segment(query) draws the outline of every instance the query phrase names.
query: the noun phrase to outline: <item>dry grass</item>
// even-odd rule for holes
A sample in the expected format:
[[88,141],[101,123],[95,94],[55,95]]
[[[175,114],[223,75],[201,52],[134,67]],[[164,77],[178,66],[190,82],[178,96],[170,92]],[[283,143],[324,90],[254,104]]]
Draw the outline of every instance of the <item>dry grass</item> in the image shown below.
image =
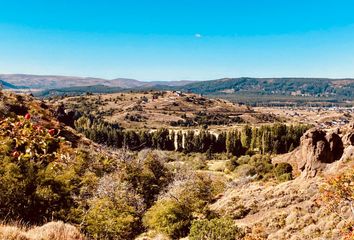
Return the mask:
[[14,226],[7,226],[3,225],[1,226],[0,227],[0,240],[30,240],[30,239],[26,237],[25,233],[22,228],[21,228]]
[[252,108],[257,112],[262,113],[268,113],[272,114],[288,123],[299,123],[312,124],[316,126],[322,123],[335,121],[340,122],[342,118],[352,121],[353,117],[350,110],[339,109],[335,110],[322,109],[308,108],[303,107],[295,108],[287,108],[265,107],[256,107]]
[[211,171],[223,172],[226,168],[226,162],[228,161],[224,160],[211,160],[209,161],[208,162],[208,169]]
[[80,233],[78,229],[71,225],[60,222],[51,222],[39,227],[35,227],[28,229],[22,226],[18,225],[19,226],[0,225],[0,240],[85,240],[84,236]]

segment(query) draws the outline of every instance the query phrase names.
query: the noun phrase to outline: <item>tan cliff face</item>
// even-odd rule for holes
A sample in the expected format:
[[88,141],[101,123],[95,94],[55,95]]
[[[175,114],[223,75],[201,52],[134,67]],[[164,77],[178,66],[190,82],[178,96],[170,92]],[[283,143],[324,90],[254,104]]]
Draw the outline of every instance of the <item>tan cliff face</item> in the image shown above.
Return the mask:
[[314,128],[307,131],[302,137],[300,141],[300,146],[293,151],[287,154],[277,156],[271,161],[274,163],[286,162],[290,163],[293,167],[295,175],[299,175],[303,178],[312,178],[322,172],[334,173],[344,163],[348,160],[354,157],[354,128],[350,125],[345,128],[327,131]]
[[298,167],[304,177],[314,177],[319,171],[324,169],[328,163],[330,164],[340,159],[340,158],[343,153],[343,144],[341,139],[338,134],[331,132],[332,133],[327,133],[323,131],[315,129],[310,129],[312,130],[307,131],[301,139],[301,144],[297,151],[294,152]]

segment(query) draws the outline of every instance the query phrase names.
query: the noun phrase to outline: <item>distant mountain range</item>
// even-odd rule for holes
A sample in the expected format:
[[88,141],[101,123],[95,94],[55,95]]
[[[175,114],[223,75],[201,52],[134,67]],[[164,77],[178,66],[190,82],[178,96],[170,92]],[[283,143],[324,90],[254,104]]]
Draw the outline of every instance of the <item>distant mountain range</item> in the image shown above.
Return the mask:
[[110,93],[134,90],[177,90],[202,94],[228,99],[237,102],[243,102],[250,104],[280,101],[284,102],[299,101],[306,103],[309,99],[314,102],[326,102],[330,103],[351,101],[354,100],[354,79],[348,78],[339,79],[319,78],[252,78],[248,77],[234,78],[227,78],[205,81],[158,81],[146,82],[133,79],[118,78],[110,80],[98,78],[85,77],[55,76],[49,76],[18,74],[0,74],[0,82],[5,88],[12,89],[36,89],[39,96],[48,96],[69,94],[74,95],[81,94],[86,92],[99,93]]
[[26,88],[35,89],[52,89],[74,87],[87,86],[91,86],[100,85],[109,87],[130,88],[152,87],[157,86],[181,86],[194,82],[192,81],[154,81],[148,82],[140,81],[133,79],[119,78],[110,80],[98,78],[86,77],[63,76],[45,75],[12,74],[0,74],[0,80],[5,83],[13,89],[22,88],[17,86],[22,86]]

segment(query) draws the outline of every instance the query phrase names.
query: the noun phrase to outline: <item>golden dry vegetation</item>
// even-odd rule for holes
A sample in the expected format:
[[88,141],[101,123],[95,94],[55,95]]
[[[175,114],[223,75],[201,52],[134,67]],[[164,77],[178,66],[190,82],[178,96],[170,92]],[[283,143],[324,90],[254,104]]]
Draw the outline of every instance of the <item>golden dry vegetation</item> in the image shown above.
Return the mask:
[[84,237],[77,228],[69,224],[66,224],[60,221],[58,222],[50,222],[42,226],[36,227],[31,227],[29,228],[25,226],[21,226],[20,224],[0,225],[0,240],[84,240]]

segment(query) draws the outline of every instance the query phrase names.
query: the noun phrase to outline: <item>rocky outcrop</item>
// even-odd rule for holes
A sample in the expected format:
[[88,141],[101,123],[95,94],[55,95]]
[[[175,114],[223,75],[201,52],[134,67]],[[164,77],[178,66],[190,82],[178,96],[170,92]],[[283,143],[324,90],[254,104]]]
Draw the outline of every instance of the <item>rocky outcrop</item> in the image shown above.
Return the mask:
[[344,147],[343,144],[341,137],[337,134],[339,133],[331,132],[327,134],[326,135],[326,139],[329,144],[329,156],[327,156],[328,162],[324,162],[327,163],[331,163],[336,161],[340,159],[343,154]]
[[80,113],[74,110],[70,110],[66,109],[65,108],[63,104],[60,104],[55,110],[53,114],[58,120],[58,121],[63,123],[68,126],[73,127],[74,127],[74,123],[81,115]]
[[354,159],[354,129],[350,128],[350,131],[343,136],[342,139],[344,147],[344,151],[341,157],[341,162],[344,162],[349,159]]
[[[300,146],[292,152],[288,154],[278,157],[273,160],[274,163],[283,162],[289,162],[300,173],[302,177],[314,177],[321,170],[325,169],[328,165],[341,159],[343,155],[344,149],[342,138],[335,132],[330,132],[328,133],[322,130],[316,129],[310,129],[302,136],[300,142]],[[353,137],[352,137],[354,142],[354,135]]]
[[354,146],[354,132],[350,132],[346,134],[345,134],[342,139],[343,139],[343,144],[346,146]]

